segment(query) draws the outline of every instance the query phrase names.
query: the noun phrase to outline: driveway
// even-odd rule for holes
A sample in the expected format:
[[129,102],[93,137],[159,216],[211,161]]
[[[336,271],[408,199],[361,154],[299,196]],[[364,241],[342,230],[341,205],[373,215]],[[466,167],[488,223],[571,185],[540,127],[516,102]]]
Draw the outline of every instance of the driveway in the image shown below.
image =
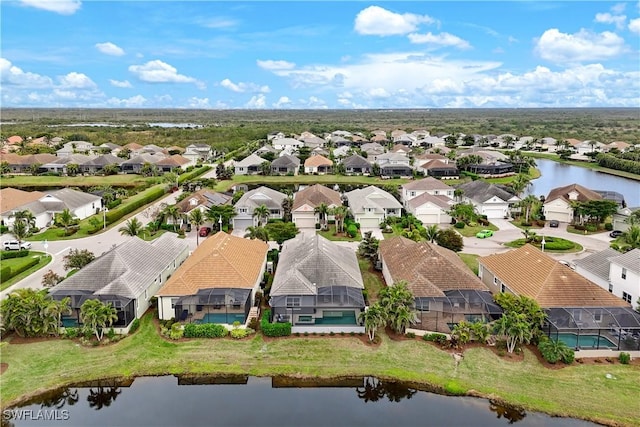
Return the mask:
[[371,228],[361,228],[360,230],[363,237],[365,233],[370,231],[372,233],[371,235],[379,240],[383,240],[384,239],[384,235],[379,227],[375,227]]

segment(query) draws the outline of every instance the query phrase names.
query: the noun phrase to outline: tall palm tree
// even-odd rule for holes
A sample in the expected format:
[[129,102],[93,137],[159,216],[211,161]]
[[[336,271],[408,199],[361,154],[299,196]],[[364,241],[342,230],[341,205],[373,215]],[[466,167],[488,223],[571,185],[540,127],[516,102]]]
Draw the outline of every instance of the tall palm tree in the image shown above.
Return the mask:
[[61,318],[66,314],[71,314],[72,310],[70,306],[70,297],[66,297],[59,301],[51,299],[47,305],[45,309],[45,313],[49,316],[53,316],[56,320],[55,335],[59,335],[59,330],[62,325]]
[[292,220],[292,216],[293,198],[291,195],[288,195],[282,202],[283,215],[283,219],[285,222],[289,222]]
[[235,208],[231,205],[215,205],[210,207],[208,211],[205,213],[205,217],[213,223],[212,229],[217,230],[219,221],[222,220],[222,224],[229,224],[232,218],[237,215]]
[[387,320],[385,312],[381,305],[376,303],[369,307],[365,311],[360,313],[359,317],[359,321],[364,324],[365,330],[368,335],[370,341],[374,340],[377,329],[385,325]]
[[199,245],[199,233],[200,227],[204,224],[205,220],[205,217],[202,211],[198,208],[195,208],[189,215],[189,220],[191,224],[195,225],[196,230],[197,246]]
[[11,228],[11,232],[15,237],[18,241],[19,247],[20,249],[22,247],[22,243],[29,235],[29,231],[27,226],[25,222],[21,220],[15,220]]
[[173,225],[174,225],[174,231],[177,231],[177,224],[179,227],[179,222],[181,218],[182,213],[180,211],[177,205],[169,205],[165,207],[164,212],[166,218],[171,220]]
[[264,226],[267,222],[270,215],[270,211],[268,207],[264,204],[263,204],[253,209],[254,210],[252,216],[258,220],[258,227],[260,227]]
[[520,201],[518,204],[520,207],[525,209],[525,222],[529,224],[529,218],[534,206],[540,203],[539,199],[533,195],[529,195]]
[[100,301],[95,299],[89,299],[84,302],[81,307],[80,315],[82,322],[90,327],[94,332],[99,342],[102,339],[105,327],[110,326],[118,319],[117,310],[110,304],[104,304]]
[[121,235],[132,236],[138,236],[142,233],[144,229],[143,225],[137,218],[133,217],[126,222],[123,226],[118,229]]
[[464,193],[464,190],[459,188],[456,188],[454,191],[454,196],[455,200],[459,203],[462,201],[462,197]]
[[69,226],[73,224],[74,220],[74,216],[68,208],[65,208],[62,212],[58,214],[57,219],[58,223],[64,227],[65,231],[65,235],[67,235]]
[[336,226],[336,231],[340,233],[344,231],[344,221],[346,217],[348,212],[348,208],[342,204],[331,209],[330,213],[335,216]]
[[250,226],[246,228],[246,234],[243,236],[252,240],[256,239],[261,240],[267,242],[269,241],[269,237],[268,232],[264,227],[256,227]]
[[329,206],[324,203],[320,203],[319,205],[315,207],[314,211],[317,215],[318,213],[320,223],[323,229],[326,229],[327,222],[328,218],[327,218],[329,211]]
[[517,196],[524,192],[531,184],[531,180],[528,175],[522,173],[518,173],[511,183],[511,187]]

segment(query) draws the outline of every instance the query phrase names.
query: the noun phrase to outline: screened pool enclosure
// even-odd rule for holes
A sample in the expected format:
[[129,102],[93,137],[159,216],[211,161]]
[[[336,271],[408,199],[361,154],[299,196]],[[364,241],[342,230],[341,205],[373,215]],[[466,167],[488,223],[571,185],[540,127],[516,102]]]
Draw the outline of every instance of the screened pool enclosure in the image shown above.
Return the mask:
[[244,325],[252,305],[251,297],[252,289],[230,288],[209,288],[200,290],[194,295],[183,296],[175,302],[175,319],[182,322],[193,323],[211,323],[232,324],[237,321]]
[[105,304],[109,304],[116,309],[118,318],[112,325],[114,327],[127,327],[135,318],[136,307],[133,299],[117,295],[109,295],[95,294],[91,291],[73,290],[63,290],[59,291],[54,291],[50,294],[53,299],[59,301],[66,297],[70,298],[70,306],[72,313],[62,317],[62,327],[77,327],[81,325],[80,310],[83,303],[88,300],[98,300]]
[[640,314],[628,307],[605,307],[587,308],[581,307],[579,308],[554,308],[546,309],[547,319],[543,328],[545,332],[551,339],[563,341],[573,349],[608,349],[624,351],[640,351]]

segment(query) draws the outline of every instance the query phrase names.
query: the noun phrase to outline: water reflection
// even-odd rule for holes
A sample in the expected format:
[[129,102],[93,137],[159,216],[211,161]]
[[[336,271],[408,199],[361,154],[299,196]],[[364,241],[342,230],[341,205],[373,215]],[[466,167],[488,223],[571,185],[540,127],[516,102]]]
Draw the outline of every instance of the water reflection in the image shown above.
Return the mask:
[[364,386],[356,388],[357,397],[365,402],[375,402],[386,397],[391,402],[399,402],[404,399],[409,399],[419,391],[401,383],[395,382],[384,381],[371,377],[366,377],[364,380]]
[[109,407],[116,399],[120,394],[121,392],[118,387],[98,387],[95,391],[92,387],[89,391],[89,394],[87,398],[88,404],[89,402],[89,407],[94,409],[99,410],[105,407]]
[[494,401],[490,401],[489,409],[496,414],[497,419],[503,418],[509,421],[509,425],[522,420],[526,417],[526,412],[523,410],[518,408],[506,406],[498,403]]

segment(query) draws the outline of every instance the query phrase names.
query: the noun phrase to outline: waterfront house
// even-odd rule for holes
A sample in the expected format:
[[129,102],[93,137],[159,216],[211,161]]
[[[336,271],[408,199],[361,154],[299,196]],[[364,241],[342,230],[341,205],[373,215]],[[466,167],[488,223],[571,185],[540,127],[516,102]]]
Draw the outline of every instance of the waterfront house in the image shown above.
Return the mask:
[[310,174],[314,174],[323,175],[331,172],[333,167],[333,162],[327,158],[321,155],[317,154],[311,156],[305,160],[304,165],[305,173]]
[[510,209],[512,205],[520,201],[520,198],[512,194],[499,186],[480,180],[475,180],[456,187],[463,191],[462,199],[465,202],[473,204],[478,214],[482,215],[486,215],[488,219],[504,218],[510,216]]
[[348,175],[368,175],[371,173],[372,165],[368,160],[358,154],[354,154],[341,161],[345,168],[345,173]]
[[234,163],[235,175],[254,175],[262,173],[262,164],[268,162],[266,160],[256,154],[250,154],[249,156],[239,161]]
[[574,202],[585,202],[593,200],[601,200],[602,196],[598,193],[592,190],[586,188],[578,184],[571,184],[566,186],[553,188],[544,200],[543,209],[546,220],[556,220],[562,222],[571,223],[574,219]]
[[271,164],[271,171],[272,175],[298,175],[301,161],[298,157],[291,155],[285,153],[274,160]]

